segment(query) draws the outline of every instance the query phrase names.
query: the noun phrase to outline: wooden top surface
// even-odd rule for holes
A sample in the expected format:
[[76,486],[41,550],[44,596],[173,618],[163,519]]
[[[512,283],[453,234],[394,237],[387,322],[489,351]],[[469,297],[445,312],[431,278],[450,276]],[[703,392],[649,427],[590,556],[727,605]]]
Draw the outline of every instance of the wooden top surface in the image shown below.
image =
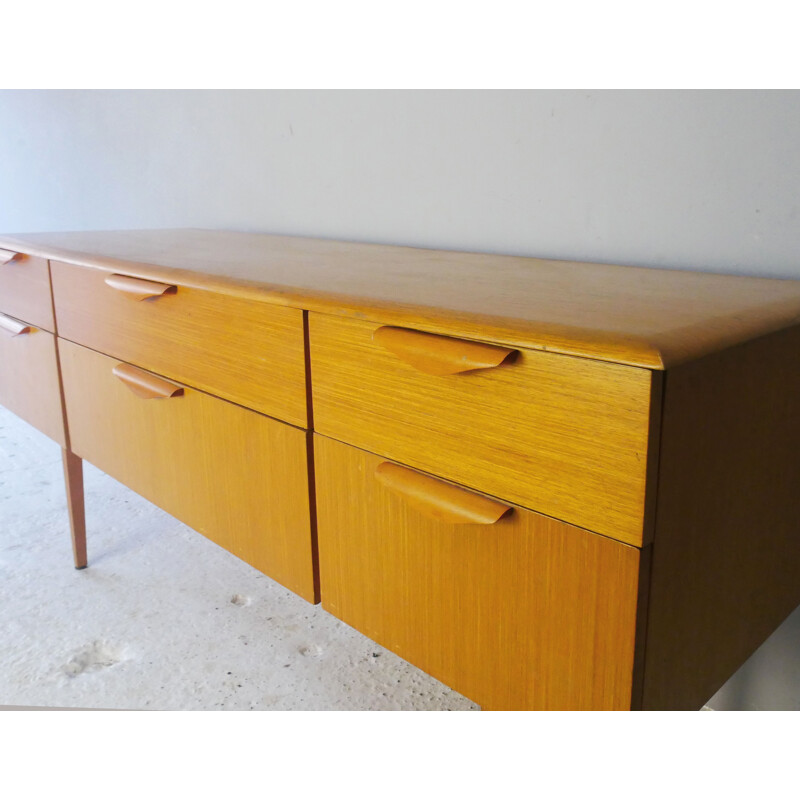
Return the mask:
[[662,369],[800,322],[800,281],[728,276],[715,274],[399,247],[269,235],[186,229],[180,230],[44,233],[0,236],[0,247],[56,260],[124,272],[141,277],[228,292],[273,303],[486,340],[657,369]]

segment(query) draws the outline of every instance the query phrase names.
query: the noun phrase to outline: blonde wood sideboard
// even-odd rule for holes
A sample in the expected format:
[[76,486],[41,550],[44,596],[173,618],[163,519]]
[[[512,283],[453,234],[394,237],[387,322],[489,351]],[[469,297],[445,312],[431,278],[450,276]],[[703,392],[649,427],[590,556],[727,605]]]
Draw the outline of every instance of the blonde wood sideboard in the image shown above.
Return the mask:
[[76,567],[87,566],[81,464],[88,460],[266,574],[489,709],[698,709],[800,602],[800,282],[213,231],[163,230],[12,235],[0,237],[0,402],[62,445]]

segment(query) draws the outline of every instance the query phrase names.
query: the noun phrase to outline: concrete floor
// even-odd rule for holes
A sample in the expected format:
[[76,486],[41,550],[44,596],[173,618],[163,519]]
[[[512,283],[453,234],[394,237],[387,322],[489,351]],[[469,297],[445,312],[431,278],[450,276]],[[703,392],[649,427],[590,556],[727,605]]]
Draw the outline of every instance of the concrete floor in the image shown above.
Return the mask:
[[85,471],[90,568],[78,572],[72,566],[59,447],[0,407],[0,705],[53,706],[124,709],[399,710],[471,710],[477,706],[321,610],[299,598],[87,464]]

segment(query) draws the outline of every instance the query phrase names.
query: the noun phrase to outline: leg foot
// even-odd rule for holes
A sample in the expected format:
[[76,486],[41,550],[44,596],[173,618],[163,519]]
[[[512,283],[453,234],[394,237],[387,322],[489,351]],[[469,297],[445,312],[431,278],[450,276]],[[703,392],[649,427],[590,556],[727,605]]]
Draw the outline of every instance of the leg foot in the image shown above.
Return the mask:
[[62,453],[67,501],[75,565],[75,569],[85,569],[87,564],[86,534],[82,459],[65,448]]

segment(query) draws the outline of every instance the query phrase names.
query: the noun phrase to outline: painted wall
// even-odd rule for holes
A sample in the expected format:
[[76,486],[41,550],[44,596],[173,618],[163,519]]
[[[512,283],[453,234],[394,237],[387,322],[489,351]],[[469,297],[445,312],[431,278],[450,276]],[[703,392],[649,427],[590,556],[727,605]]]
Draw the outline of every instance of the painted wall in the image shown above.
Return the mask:
[[[782,277],[800,277],[800,92],[593,92],[575,91],[477,92],[146,92],[0,92],[0,230],[5,232],[160,227],[202,227],[331,237],[344,239]],[[715,708],[800,708],[800,613],[796,613],[711,702]]]

